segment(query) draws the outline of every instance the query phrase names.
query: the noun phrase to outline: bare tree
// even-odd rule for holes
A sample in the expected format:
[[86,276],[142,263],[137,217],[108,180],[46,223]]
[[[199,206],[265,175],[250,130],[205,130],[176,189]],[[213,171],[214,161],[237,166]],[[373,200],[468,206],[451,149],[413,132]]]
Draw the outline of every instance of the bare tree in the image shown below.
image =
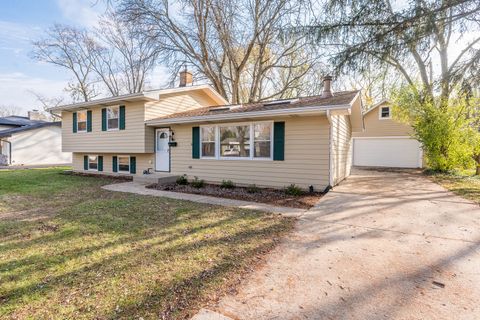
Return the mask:
[[5,117],[14,115],[18,115],[21,113],[21,109],[19,107],[11,105],[0,105],[0,117]]
[[34,96],[35,96],[36,100],[40,103],[44,111],[49,113],[53,121],[60,121],[61,119],[61,115],[50,111],[50,108],[53,108],[59,106],[63,104],[65,100],[63,97],[48,97],[44,95],[33,90],[29,90],[28,92]]
[[[262,0],[193,0],[179,1],[157,0],[122,0],[119,9],[120,14],[130,23],[141,26],[151,34],[164,51],[162,56],[173,70],[178,70],[186,62],[194,67],[197,75],[209,81],[220,94],[233,103],[254,101],[285,96],[288,92],[292,93],[292,87],[298,86],[299,82],[316,63],[311,55],[307,55],[308,49],[302,36],[291,37],[288,33],[292,23],[301,12],[301,7],[298,2],[290,0],[276,0],[272,1]],[[305,51],[304,59],[295,59],[301,50]],[[277,81],[280,73],[284,76],[283,81]]]
[[132,24],[125,23],[116,13],[110,11],[100,20],[100,24],[95,33],[98,45],[98,50],[93,51],[89,58],[95,72],[112,95],[116,96],[123,93],[137,93],[143,91],[147,75],[152,69],[156,61],[160,47],[154,42],[152,37],[144,29],[142,33]]
[[88,101],[97,96],[93,74],[94,69],[89,57],[98,50],[97,46],[94,40],[88,35],[86,31],[67,26],[57,24],[48,30],[46,38],[33,43],[34,48],[33,55],[34,59],[61,67],[71,72],[74,78],[68,85],[66,89],[71,95],[74,101],[80,101],[78,100]]

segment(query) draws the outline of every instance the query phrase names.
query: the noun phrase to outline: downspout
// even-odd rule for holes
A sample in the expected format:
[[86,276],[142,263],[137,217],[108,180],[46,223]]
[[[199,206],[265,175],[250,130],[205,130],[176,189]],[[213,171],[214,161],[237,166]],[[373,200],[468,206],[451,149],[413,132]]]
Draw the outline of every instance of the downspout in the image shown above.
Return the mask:
[[333,123],[332,125],[331,111],[327,109],[326,114],[329,124],[329,186],[328,186],[326,191],[330,190],[333,186],[334,182],[333,181],[333,161],[332,157],[333,145],[333,134],[332,129]]

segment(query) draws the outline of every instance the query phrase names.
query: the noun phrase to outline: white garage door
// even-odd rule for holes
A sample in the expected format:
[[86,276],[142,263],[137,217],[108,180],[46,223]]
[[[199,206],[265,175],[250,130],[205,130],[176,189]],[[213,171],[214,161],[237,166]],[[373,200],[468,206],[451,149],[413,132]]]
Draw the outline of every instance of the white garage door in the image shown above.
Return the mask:
[[417,168],[422,166],[422,151],[419,142],[413,139],[407,138],[354,138],[354,165],[359,166],[397,167],[402,168]]

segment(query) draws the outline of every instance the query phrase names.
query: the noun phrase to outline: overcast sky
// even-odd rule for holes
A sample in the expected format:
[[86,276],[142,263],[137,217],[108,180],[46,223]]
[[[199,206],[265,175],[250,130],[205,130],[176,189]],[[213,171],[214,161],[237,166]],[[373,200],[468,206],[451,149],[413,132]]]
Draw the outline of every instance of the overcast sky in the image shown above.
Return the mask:
[[[31,41],[41,37],[45,29],[56,23],[68,24],[86,28],[94,26],[99,16],[105,9],[98,5],[92,7],[92,3],[97,3],[102,1],[82,0],[17,0],[13,1],[0,1],[0,106],[19,106],[24,114],[29,110],[39,108],[39,104],[29,90],[33,90],[50,97],[66,95],[63,90],[71,76],[65,71],[54,66],[32,60],[30,56],[32,48]],[[160,74],[164,69],[158,67],[150,83],[159,82],[157,87],[163,84],[166,75]]]

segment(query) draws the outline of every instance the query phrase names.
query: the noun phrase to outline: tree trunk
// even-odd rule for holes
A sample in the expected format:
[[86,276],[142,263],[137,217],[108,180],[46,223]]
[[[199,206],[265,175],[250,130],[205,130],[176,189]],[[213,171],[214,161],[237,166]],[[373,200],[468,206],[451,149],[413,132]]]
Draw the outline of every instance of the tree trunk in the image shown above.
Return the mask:
[[476,173],[475,173],[476,175],[480,175],[480,154],[476,155],[475,154],[476,168]]

